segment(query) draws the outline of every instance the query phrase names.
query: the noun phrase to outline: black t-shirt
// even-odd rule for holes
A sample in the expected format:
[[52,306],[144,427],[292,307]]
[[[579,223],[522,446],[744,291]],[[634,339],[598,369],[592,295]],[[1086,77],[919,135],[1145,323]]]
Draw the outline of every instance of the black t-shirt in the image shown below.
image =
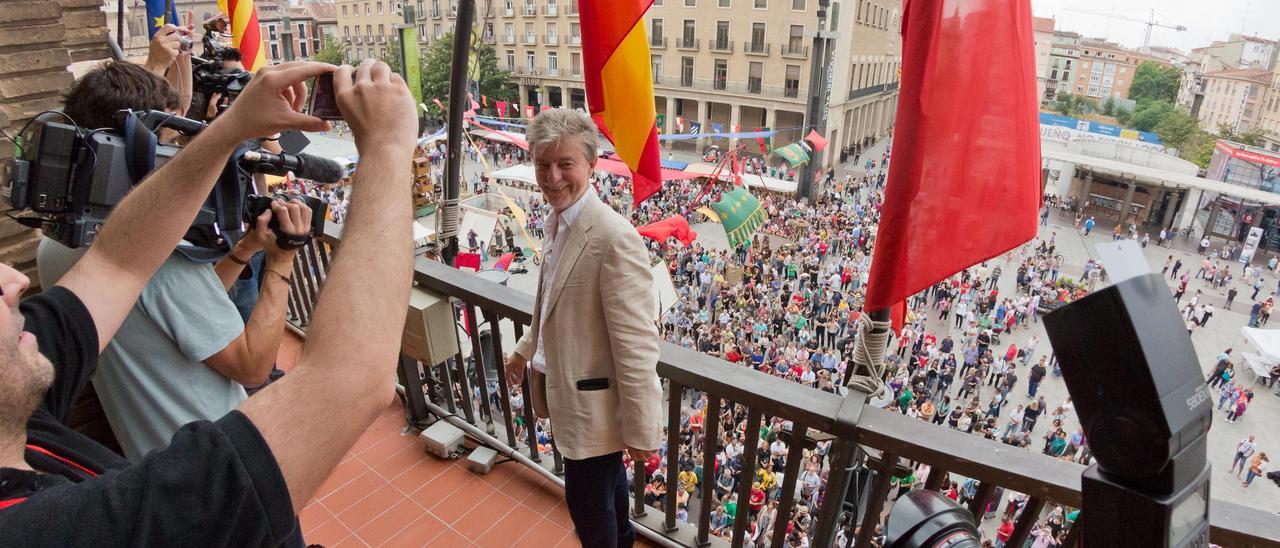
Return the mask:
[[134,464],[63,424],[79,393],[95,371],[98,352],[97,328],[83,303],[67,289],[55,287],[20,304],[27,331],[37,336],[39,348],[55,367],[55,381],[29,422],[25,461],[38,472],[0,467],[0,544],[18,546],[103,546],[126,545],[238,546],[274,546],[300,540],[294,533],[296,524],[286,483],[264,439],[246,416],[235,410],[215,422],[198,421],[180,428],[167,448],[153,452]]
[[1046,368],[1038,364],[1032,367],[1029,379],[1033,382],[1040,382],[1046,375]]

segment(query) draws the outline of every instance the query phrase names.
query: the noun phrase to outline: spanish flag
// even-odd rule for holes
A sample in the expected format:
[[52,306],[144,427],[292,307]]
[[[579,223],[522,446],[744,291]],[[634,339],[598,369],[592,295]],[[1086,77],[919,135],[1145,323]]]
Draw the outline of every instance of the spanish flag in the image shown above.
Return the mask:
[[643,17],[653,0],[581,1],[579,14],[582,30],[585,87],[592,118],[601,131],[613,142],[617,153],[632,172],[634,201],[637,205],[655,193],[661,186],[660,164],[649,46]]
[[241,52],[244,66],[246,70],[253,72],[266,65],[265,50],[257,13],[253,0],[219,0],[219,5],[229,17],[231,23],[232,45]]

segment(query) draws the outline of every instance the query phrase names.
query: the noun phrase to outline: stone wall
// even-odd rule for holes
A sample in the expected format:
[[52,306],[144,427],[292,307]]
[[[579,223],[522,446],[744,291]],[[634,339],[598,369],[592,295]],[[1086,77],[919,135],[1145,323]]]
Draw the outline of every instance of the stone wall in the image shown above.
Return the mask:
[[[19,0],[5,2],[0,10],[0,126],[8,136],[15,137],[21,128],[38,113],[61,106],[63,96],[74,82],[68,67],[71,63],[107,58],[111,55],[106,41],[107,32],[105,15],[101,10],[102,0]],[[33,285],[37,283],[34,273],[34,252],[37,232],[22,227],[7,217],[0,217],[0,262],[13,265],[31,276]],[[0,209],[8,210],[7,190],[14,151],[13,144],[4,139],[0,146],[0,175],[5,191],[0,203]]]

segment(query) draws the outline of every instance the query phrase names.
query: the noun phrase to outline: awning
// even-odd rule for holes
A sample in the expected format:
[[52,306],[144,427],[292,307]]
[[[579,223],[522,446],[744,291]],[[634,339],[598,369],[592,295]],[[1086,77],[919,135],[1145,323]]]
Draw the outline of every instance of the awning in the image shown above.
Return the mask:
[[797,191],[799,183],[756,174],[743,174],[742,179],[745,185],[750,188],[763,188],[770,191],[793,194]]
[[1280,329],[1265,329],[1251,328],[1246,326],[1241,328],[1241,333],[1253,346],[1259,353],[1259,357],[1271,364],[1280,363]]
[[495,179],[504,179],[517,181],[533,185],[537,183],[536,182],[533,166],[525,164],[516,165],[496,171],[491,172],[490,176]]
[[528,144],[524,134],[502,131],[486,129],[471,129],[470,133],[474,136],[498,142],[502,142],[515,145],[523,149],[528,150]]
[[1066,162],[1095,171],[1118,177],[1130,175],[1140,184],[1156,184],[1168,187],[1198,189],[1257,202],[1267,205],[1280,205],[1280,194],[1204,178],[1193,175],[1129,163],[1124,161],[1094,157],[1048,147],[1042,147],[1042,158],[1046,160],[1054,160]]

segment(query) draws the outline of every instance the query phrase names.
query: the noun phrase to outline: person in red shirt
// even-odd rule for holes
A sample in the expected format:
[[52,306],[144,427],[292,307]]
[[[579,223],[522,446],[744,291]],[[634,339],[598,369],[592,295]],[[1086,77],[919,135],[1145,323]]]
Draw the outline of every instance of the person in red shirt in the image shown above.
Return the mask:
[[727,351],[725,356],[726,360],[732,363],[740,363],[742,359],[742,355],[738,351],[737,346],[730,346],[729,350]]
[[[1015,344],[1011,343],[1008,347],[1006,351],[1005,358],[1006,361],[1012,361],[1016,358],[1017,354],[1017,348]],[[1012,314],[1009,315],[1012,316]]]
[[996,542],[995,546],[998,548],[1003,548],[1010,538],[1014,529],[1014,523],[1012,519],[1004,518],[996,534]]

